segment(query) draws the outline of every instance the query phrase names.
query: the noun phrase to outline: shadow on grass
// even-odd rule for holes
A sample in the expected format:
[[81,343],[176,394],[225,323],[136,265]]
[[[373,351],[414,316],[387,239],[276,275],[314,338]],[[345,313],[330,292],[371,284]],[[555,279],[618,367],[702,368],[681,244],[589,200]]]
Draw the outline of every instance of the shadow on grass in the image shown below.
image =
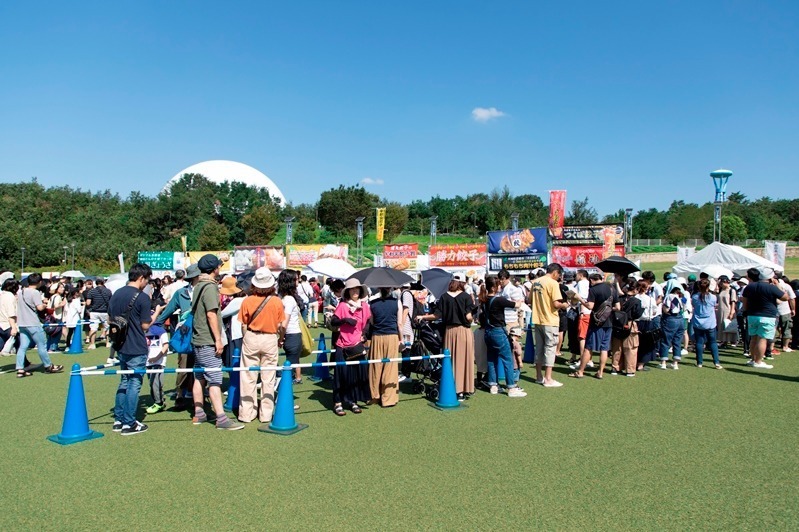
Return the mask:
[[[799,376],[792,376],[775,373],[747,370],[729,367],[725,367],[725,370],[730,372],[746,374],[761,377],[777,380],[791,382],[799,382]],[[745,367],[745,364],[740,366]]]

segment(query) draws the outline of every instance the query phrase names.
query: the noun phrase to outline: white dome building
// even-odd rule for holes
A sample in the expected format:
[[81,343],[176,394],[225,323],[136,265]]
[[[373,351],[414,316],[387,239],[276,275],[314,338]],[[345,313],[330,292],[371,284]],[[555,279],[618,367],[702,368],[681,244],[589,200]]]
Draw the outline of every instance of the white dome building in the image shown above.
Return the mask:
[[167,193],[173,183],[177,182],[184,174],[201,174],[214,183],[220,184],[226,181],[231,182],[240,182],[248,185],[267,189],[271,196],[280,200],[281,205],[285,205],[286,201],[284,195],[274,182],[259,170],[245,164],[233,161],[221,160],[214,160],[198,163],[182,170],[167,182],[162,191]]

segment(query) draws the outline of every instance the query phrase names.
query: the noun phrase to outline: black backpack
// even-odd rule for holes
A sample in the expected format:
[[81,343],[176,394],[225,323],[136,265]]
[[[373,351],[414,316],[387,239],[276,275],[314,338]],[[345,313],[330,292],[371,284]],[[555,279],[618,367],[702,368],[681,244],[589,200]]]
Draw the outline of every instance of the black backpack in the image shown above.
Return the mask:
[[123,316],[115,316],[109,319],[108,326],[108,337],[114,350],[118,352],[122,347],[126,341],[129,322],[130,313],[136,300],[141,292],[139,291],[133,296]]

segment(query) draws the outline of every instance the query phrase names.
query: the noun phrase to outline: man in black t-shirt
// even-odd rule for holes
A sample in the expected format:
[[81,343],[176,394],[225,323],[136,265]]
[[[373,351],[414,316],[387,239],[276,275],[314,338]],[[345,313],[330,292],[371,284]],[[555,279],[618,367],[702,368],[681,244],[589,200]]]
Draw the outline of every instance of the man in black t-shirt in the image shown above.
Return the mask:
[[779,288],[772,269],[759,270],[751,267],[746,273],[751,282],[744,290],[742,296],[743,310],[747,313],[748,329],[750,337],[750,351],[752,358],[746,365],[761,369],[773,369],[772,365],[763,362],[768,342],[774,339],[778,314],[777,307],[777,302],[788,300],[788,295]]
[[91,322],[89,326],[90,332],[88,349],[96,349],[95,340],[99,329],[102,324],[104,333],[108,318],[108,306],[112,296],[111,291],[105,287],[105,280],[99,277],[96,281],[96,287],[87,292],[85,296],[85,301]]
[[[142,290],[149,282],[152,272],[151,268],[145,264],[137,263],[132,266],[128,274],[129,281],[127,285],[117,290],[113,295],[109,304],[109,315],[112,320],[116,317],[126,317],[128,325],[124,342],[118,350],[121,370],[129,370],[144,369],[148,354],[148,348],[145,333],[149,328],[152,320],[150,312],[151,308],[150,298]],[[122,374],[115,398],[113,432],[119,432],[124,436],[144,433],[148,426],[136,420],[139,395],[143,378],[143,374]]]
[[611,285],[605,283],[602,275],[595,273],[589,276],[590,287],[588,297],[580,300],[580,304],[591,311],[585,346],[580,363],[580,367],[569,376],[580,378],[584,375],[585,368],[592,355],[592,352],[600,352],[600,362],[596,376],[599,379],[603,378],[603,373],[607,360],[612,338],[612,312],[609,313],[606,319],[598,323],[596,317],[597,312],[601,312],[607,305],[613,310],[620,310],[618,295]]

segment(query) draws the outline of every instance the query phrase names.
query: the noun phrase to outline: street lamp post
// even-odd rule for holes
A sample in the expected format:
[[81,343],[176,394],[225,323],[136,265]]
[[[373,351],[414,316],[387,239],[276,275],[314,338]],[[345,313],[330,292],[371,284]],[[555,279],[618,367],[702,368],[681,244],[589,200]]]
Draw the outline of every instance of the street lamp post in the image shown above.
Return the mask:
[[363,261],[363,223],[366,217],[357,217],[356,220],[356,232],[357,238],[356,242],[357,252],[357,266],[361,268]]
[[26,247],[21,247],[21,271],[20,278],[21,280],[24,274],[24,259]]
[[430,245],[436,245],[437,227],[437,216],[432,216],[430,219]]
[[626,252],[631,254],[632,250],[632,215],[633,209],[628,207],[625,211],[625,236]]
[[64,263],[64,268],[66,268],[67,260],[67,252],[69,247],[65,245],[66,246],[63,246],[64,254],[63,265]]
[[721,211],[723,203],[726,201],[726,189],[729,178],[733,175],[733,171],[721,168],[709,173],[713,181],[715,190],[714,209],[714,241],[721,241]]
[[74,243],[71,243],[72,252],[71,259],[72,259],[71,264],[71,269],[74,270],[75,268],[75,245],[77,245],[73,242]]
[[476,218],[477,216],[475,212],[471,212],[472,219],[473,223],[474,235],[476,239],[477,236],[477,229]]
[[511,214],[511,219],[512,229],[513,231],[517,231],[518,229],[519,213],[515,213]]
[[286,223],[286,244],[288,245],[292,244],[293,238],[293,222],[296,217],[290,216],[283,219]]

